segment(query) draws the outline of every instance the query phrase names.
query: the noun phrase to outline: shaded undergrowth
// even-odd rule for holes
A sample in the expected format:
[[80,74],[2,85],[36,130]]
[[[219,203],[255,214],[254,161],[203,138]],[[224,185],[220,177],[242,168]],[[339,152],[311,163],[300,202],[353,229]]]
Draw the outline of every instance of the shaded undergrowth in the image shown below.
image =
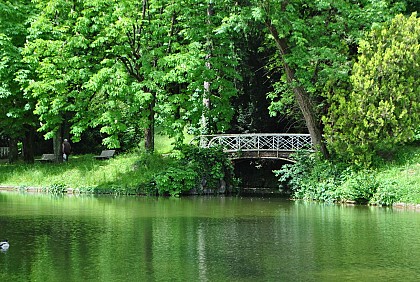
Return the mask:
[[390,205],[399,202],[420,204],[420,147],[415,145],[401,147],[377,160],[374,166],[367,168],[360,168],[342,163],[324,160],[319,155],[302,152],[296,154],[297,163],[285,166],[275,172],[280,182],[280,189],[290,189],[295,198],[330,202],[350,202],[384,205]]

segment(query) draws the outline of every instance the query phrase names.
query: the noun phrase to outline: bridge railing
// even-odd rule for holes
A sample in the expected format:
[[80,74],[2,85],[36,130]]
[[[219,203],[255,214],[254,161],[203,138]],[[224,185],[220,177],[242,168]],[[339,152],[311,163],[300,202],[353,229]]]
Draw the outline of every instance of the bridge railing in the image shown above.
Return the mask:
[[288,152],[293,152],[302,149],[312,149],[312,142],[309,134],[288,134],[284,133],[272,134],[266,133],[268,134],[234,134],[212,135],[203,135],[199,137],[199,146],[205,148],[219,145],[224,147],[224,152],[236,152],[240,151],[245,152],[250,151],[255,152],[266,151],[279,152],[277,151]]

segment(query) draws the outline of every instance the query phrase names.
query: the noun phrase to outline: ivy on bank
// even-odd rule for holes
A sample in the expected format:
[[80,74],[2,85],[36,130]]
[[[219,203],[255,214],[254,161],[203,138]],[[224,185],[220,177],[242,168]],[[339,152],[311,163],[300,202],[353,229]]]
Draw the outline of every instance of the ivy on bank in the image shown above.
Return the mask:
[[[340,162],[324,160],[320,155],[307,152],[299,152],[294,156],[297,162],[293,164],[285,165],[279,170],[274,171],[279,180],[281,190],[288,189],[292,192],[292,198],[329,202],[352,202],[361,204],[390,205],[399,202],[406,202],[415,203],[419,201],[417,197],[418,189],[418,176],[417,178],[419,151],[418,146],[414,145],[400,148],[393,156],[393,160],[388,160],[382,164],[378,162],[376,165],[368,169],[363,168],[359,168]],[[384,171],[388,170],[391,163],[392,170],[387,173],[392,175],[384,178]]]
[[214,193],[235,187],[237,182],[234,177],[233,166],[225,153],[219,147],[207,148],[200,148],[188,145],[184,145],[174,156],[177,160],[168,167],[160,172],[154,175],[150,185],[147,189],[148,194],[152,194],[178,196],[183,193],[189,193],[193,191],[199,194],[208,193]]

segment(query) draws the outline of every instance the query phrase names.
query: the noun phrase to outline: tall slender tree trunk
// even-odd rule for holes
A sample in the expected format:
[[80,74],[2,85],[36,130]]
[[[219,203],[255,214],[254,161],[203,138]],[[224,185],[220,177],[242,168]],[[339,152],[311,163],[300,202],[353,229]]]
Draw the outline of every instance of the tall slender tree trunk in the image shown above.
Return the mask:
[[[206,81],[204,83],[204,89],[202,102],[203,106],[203,110],[201,120],[201,133],[204,134],[210,134],[209,113],[211,105],[210,94],[210,82]],[[207,68],[211,68],[210,63],[206,61],[206,66]]]
[[[202,103],[203,105],[203,109],[201,123],[201,130],[202,134],[207,134],[211,133],[208,113],[211,107],[211,102],[210,98],[211,94],[211,81],[204,81],[203,89],[204,88]],[[211,65],[210,60],[212,56],[212,45],[211,34],[207,34],[207,52],[205,66],[206,68],[211,69]],[[212,0],[210,0],[208,4],[207,13],[207,24],[211,27],[211,18],[214,14],[214,9],[213,5]]]
[[61,146],[63,141],[62,134],[61,125],[58,130],[56,132],[54,137],[53,138],[53,150],[55,157],[55,161],[57,162],[61,162],[63,161],[62,150]]
[[293,83],[293,89],[294,95],[304,117],[306,125],[316,149],[320,151],[326,159],[329,155],[322,136],[322,132],[318,121],[316,115],[313,104],[308,92],[304,88],[300,86],[296,83],[294,70],[288,64],[285,59],[285,55],[287,54],[288,46],[286,41],[284,38],[280,38],[277,30],[272,24],[270,20],[267,20],[265,23],[275,41],[277,49],[280,53],[285,71],[288,83]]
[[155,120],[154,116],[155,114],[154,110],[155,104],[155,97],[153,97],[153,99],[149,106],[149,110],[148,125],[145,129],[144,132],[145,148],[147,152],[153,152],[154,150],[154,128]]
[[71,118],[71,114],[67,112],[63,114],[65,115],[65,117],[61,127],[61,136],[63,140],[66,139],[70,140],[70,123],[68,122]]
[[12,163],[18,160],[18,140],[15,138],[10,138],[9,141],[9,154],[8,159],[9,157],[9,163]]
[[35,129],[31,126],[27,126],[29,127],[25,128],[25,136],[23,142],[23,157],[25,162],[28,163],[34,163],[34,152],[33,148],[34,138],[34,131]]
[[[144,130],[144,142],[145,148],[147,152],[153,152],[154,150],[154,125],[155,121],[154,117],[155,113],[154,112],[155,102],[156,96],[152,93],[153,96],[149,106],[148,124],[146,128]],[[148,8],[148,2],[147,0],[143,0],[142,9],[142,20],[146,20],[146,14]],[[136,73],[138,82],[143,81],[144,77],[138,73]],[[140,42],[136,42],[136,30],[133,30],[134,41],[133,39],[134,45],[139,43]],[[134,47],[134,53],[138,53]],[[141,26],[136,29],[141,30]],[[145,92],[148,92],[148,89],[145,89]]]

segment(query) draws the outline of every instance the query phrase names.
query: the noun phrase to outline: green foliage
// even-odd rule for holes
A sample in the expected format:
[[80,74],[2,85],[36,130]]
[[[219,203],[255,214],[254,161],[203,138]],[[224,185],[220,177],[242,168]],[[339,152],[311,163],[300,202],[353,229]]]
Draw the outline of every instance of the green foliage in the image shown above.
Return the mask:
[[420,126],[414,131],[415,133],[413,139],[413,140],[418,141],[420,141]]
[[138,152],[119,154],[118,157],[104,161],[98,161],[94,159],[92,155],[73,155],[68,162],[64,164],[48,163],[37,163],[33,165],[28,165],[19,163],[13,164],[0,164],[0,184],[4,185],[34,187],[45,187],[45,191],[49,187],[60,185],[80,191],[82,193],[105,193],[128,194],[145,194],[143,189],[146,183],[149,183],[153,176],[164,168],[170,166],[174,161],[170,158],[164,158],[158,155],[149,155]]
[[330,161],[326,161],[312,154],[298,154],[296,157],[297,162],[292,165],[285,165],[279,170],[275,172],[279,179],[281,190],[288,188],[293,192],[293,196],[298,199],[317,200],[331,202],[350,202],[375,204],[380,205],[391,205],[397,202],[416,203],[420,203],[420,167],[418,164],[420,160],[420,147],[412,146],[404,146],[398,148],[395,154],[374,169],[359,169],[355,166],[351,167],[343,163],[339,163]]
[[[389,1],[350,1],[345,0],[325,1],[285,1],[259,0],[253,2],[253,6],[250,12],[255,19],[264,23],[270,23],[276,30],[285,50],[278,53],[273,53],[270,64],[266,66],[280,78],[273,85],[273,91],[268,95],[271,101],[270,112],[286,114],[291,118],[298,121],[302,120],[302,114],[296,106],[296,100],[294,96],[298,87],[304,90],[312,100],[312,105],[308,104],[300,109],[303,113],[312,107],[317,119],[320,120],[328,107],[327,97],[342,89],[347,90],[349,83],[349,74],[356,54],[355,47],[364,29],[369,27],[376,22],[382,22],[392,17],[398,5],[389,3]],[[265,45],[269,48],[281,44],[273,40],[274,36],[270,34]],[[292,71],[288,73],[283,70],[287,64]]]
[[294,157],[297,163],[284,165],[281,169],[273,172],[279,177],[280,187],[283,191],[286,188],[291,189],[295,198],[302,199],[326,201],[336,201],[340,199],[340,195],[337,190],[337,188],[343,181],[343,174],[347,174],[347,168],[340,164],[336,164],[329,161],[323,160],[319,154],[315,154],[302,151],[304,152],[298,152]]
[[226,181],[227,186],[234,186],[236,183],[233,170],[233,165],[226,154],[220,147],[202,148],[190,145],[186,145],[181,148],[182,158],[185,162],[194,166],[195,166],[199,174],[200,179],[202,182],[202,186],[209,189],[218,189],[220,186],[220,181],[222,180]]
[[[127,79],[115,63],[107,59],[104,29],[112,19],[111,7],[103,1],[87,1],[74,3],[59,1],[37,1],[37,7],[40,11],[29,28],[29,39],[22,53],[24,56],[23,60],[30,66],[29,71],[21,73],[19,80],[29,97],[33,97],[37,102],[35,109],[41,123],[40,131],[44,131],[46,139],[52,137],[65,120],[70,124],[73,141],[78,141],[82,133],[90,127],[101,127],[106,146],[113,147],[119,147],[118,134],[128,128],[127,124],[133,126],[137,124],[127,122],[127,104],[121,101],[121,93],[127,94],[125,85]],[[93,87],[99,84],[104,87]]]
[[50,193],[55,194],[61,194],[65,192],[66,191],[66,187],[65,184],[61,183],[53,183],[53,184],[49,186],[46,190]]
[[365,170],[356,172],[352,172],[346,175],[346,181],[341,185],[340,190],[340,198],[344,200],[350,200],[354,201],[358,203],[368,203],[373,197],[378,190],[379,184],[373,171]]
[[323,160],[313,155],[302,155],[297,158],[296,164],[283,166],[281,169],[275,172],[279,179],[282,189],[287,188],[291,189],[295,198],[300,199],[323,201],[330,202],[349,201],[353,201],[361,203],[367,203],[373,196],[377,189],[378,184],[375,179],[375,176],[370,173],[364,172],[356,172],[351,168],[347,167],[343,164],[339,164]]
[[27,71],[28,66],[23,63],[21,51],[27,39],[27,29],[30,19],[37,11],[31,1],[26,0],[20,1],[3,1],[0,4],[0,102],[1,106],[0,110],[0,134],[5,135],[9,137],[22,139],[26,128],[36,125],[36,119],[33,113],[35,101],[29,97],[25,95],[18,82],[19,72]]
[[179,194],[183,192],[187,192],[197,187],[198,183],[199,183],[198,172],[191,167],[171,167],[154,176],[154,180],[158,194],[160,195],[164,195],[168,193],[171,196],[179,196]]
[[222,178],[228,187],[235,186],[232,165],[223,152],[216,148],[202,149],[186,146],[172,157],[146,153],[142,150],[134,150],[130,153],[120,154],[115,158],[104,161],[97,161],[90,155],[74,155],[67,164],[45,163],[38,163],[34,165],[20,164],[0,164],[0,185],[6,185],[20,187],[43,187],[44,192],[61,193],[66,188],[70,188],[81,193],[116,194],[130,194],[167,195],[176,196],[194,189],[199,192],[204,193],[203,189],[211,189],[215,191],[219,190]]
[[370,165],[378,152],[391,150],[396,144],[403,144],[416,138],[416,131],[420,122],[420,76],[418,69],[420,58],[417,54],[420,50],[420,20],[414,12],[409,18],[399,15],[387,24],[373,28],[366,39],[360,42],[358,62],[354,66],[351,78],[353,90],[348,97],[344,92],[332,97],[333,103],[329,110],[329,118],[324,119],[327,123],[326,132],[329,137],[329,145],[342,159],[354,161],[365,166]]
[[288,188],[294,191],[298,191],[304,184],[304,179],[303,177],[309,173],[311,169],[314,165],[316,161],[315,160],[316,156],[308,153],[299,152],[291,156],[297,161],[293,164],[287,164],[283,165],[281,169],[274,171],[275,175],[279,177],[280,187],[284,188]]
[[[142,3],[131,1],[92,0],[71,2],[52,1],[34,1],[39,12],[31,23],[27,44],[23,50],[24,62],[30,66],[29,70],[19,72],[19,81],[28,96],[36,101],[35,111],[41,123],[40,131],[44,132],[46,138],[51,138],[63,122],[69,122],[73,142],[77,142],[88,128],[99,128],[103,138],[103,144],[108,147],[119,148],[132,141],[137,142],[143,135],[144,129],[152,130],[155,123],[167,134],[182,142],[184,128],[189,125],[194,127],[198,125],[203,112],[204,81],[211,82],[211,92],[209,98],[213,106],[207,113],[215,129],[225,130],[234,112],[230,104],[230,98],[236,95],[236,88],[232,81],[240,78],[234,68],[237,64],[233,46],[226,30],[218,29],[230,8],[228,1],[218,1],[217,14],[207,25],[207,1],[186,1],[178,2],[149,0]],[[212,64],[211,70],[206,66],[206,59]],[[208,46],[210,38],[214,45]]]
[[182,193],[195,189],[199,193],[204,193],[205,190],[211,190],[216,193],[221,186],[223,181],[226,181],[226,186],[231,187],[236,184],[233,171],[233,166],[221,148],[214,147],[210,148],[199,148],[195,146],[185,145],[181,147],[176,158],[178,160],[167,168],[154,176],[153,181],[158,194],[163,195],[168,194],[172,196],[177,196]]
[[[386,206],[389,206],[401,200],[404,194],[401,188],[395,180],[386,180],[384,181],[379,181],[378,186],[375,193],[372,198],[371,197],[370,203]],[[417,202],[415,201],[408,201],[411,202]]]
[[[232,6],[232,1],[219,1],[212,3],[204,0],[168,1],[152,0],[141,2],[131,1],[91,0],[83,1],[8,1],[0,7],[2,13],[0,37],[2,48],[0,99],[7,110],[0,112],[8,117],[3,128],[12,128],[10,132],[20,132],[14,125],[27,122],[43,131],[47,139],[53,137],[63,123],[68,123],[73,142],[80,140],[82,133],[92,128],[100,129],[104,146],[118,148],[138,141],[143,135],[143,130],[152,128],[155,122],[166,133],[182,143],[183,131],[187,126],[197,130],[203,117],[209,121],[210,131],[222,132],[227,130],[235,111],[231,104],[233,98],[238,95],[243,70],[239,67],[242,60],[248,60],[250,55],[241,49],[243,39],[263,41],[266,35],[267,54],[271,54],[275,44],[262,28],[268,18],[277,29],[281,39],[285,38],[288,46],[283,58],[277,53],[273,54],[269,67],[274,73],[270,80],[276,82],[278,77],[282,77],[273,87],[273,112],[295,107],[290,86],[302,86],[316,101],[315,108],[321,113],[327,106],[323,98],[340,84],[346,84],[356,40],[361,31],[376,21],[380,22],[396,11],[395,6],[387,5],[388,1],[361,1],[357,2],[339,1],[257,1],[239,2]],[[281,68],[284,61],[290,65],[296,77],[295,81],[287,81]],[[203,98],[211,101],[209,110],[203,104]]]

